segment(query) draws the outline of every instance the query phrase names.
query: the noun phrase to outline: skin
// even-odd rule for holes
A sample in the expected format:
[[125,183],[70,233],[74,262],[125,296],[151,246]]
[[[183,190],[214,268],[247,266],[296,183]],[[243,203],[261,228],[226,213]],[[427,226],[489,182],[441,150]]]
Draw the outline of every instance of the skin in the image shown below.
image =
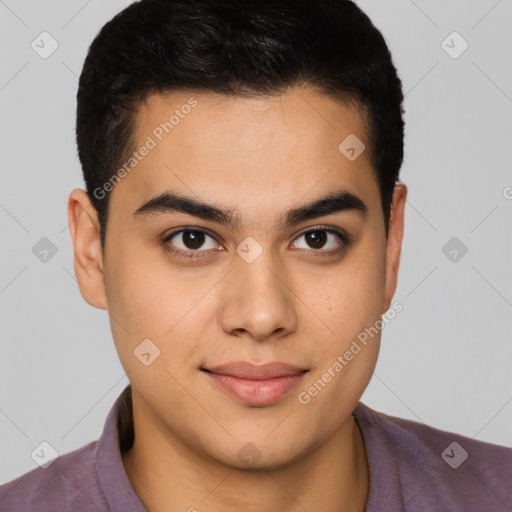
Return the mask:
[[[111,191],[104,257],[100,247],[98,218],[84,190],[74,189],[69,198],[68,211],[74,250],[74,267],[82,295],[90,305],[108,310],[117,353],[132,385],[135,432],[134,448],[122,456],[124,467],[137,494],[150,512],[176,510],[243,511],[364,511],[368,495],[369,475],[363,438],[352,413],[372,376],[380,345],[380,332],[305,406],[297,397],[319,379],[365,328],[373,325],[389,307],[397,284],[407,187],[402,183],[395,186],[389,232],[386,240],[378,183],[367,150],[350,162],[337,147],[351,133],[370,147],[360,110],[306,86],[278,95],[251,98],[182,91],[164,96],[152,94],[140,105],[135,128],[139,148],[156,127],[193,96],[199,104]],[[260,364],[276,360],[308,369],[299,386],[274,405],[258,407],[245,405],[213,384],[200,367],[242,360]],[[172,191],[238,212],[242,224],[236,229],[184,213],[169,212],[151,216],[134,216],[134,210],[164,191]],[[360,197],[368,207],[367,216],[348,210],[312,219],[288,228],[278,227],[277,221],[285,212],[342,188]],[[328,235],[325,247],[311,245],[303,232],[321,225],[347,232],[351,240],[347,247],[334,235]],[[164,243],[165,236],[187,226],[209,231],[200,249],[188,249],[183,233]],[[134,349],[147,337],[160,349],[160,355],[147,367],[134,355]],[[235,250],[250,235],[262,248],[261,256],[249,264]],[[237,454],[249,442],[257,448],[260,457],[249,467]],[[189,260],[165,250],[165,245],[184,251],[202,251],[202,256]],[[322,257],[321,251],[340,247],[339,253]]]

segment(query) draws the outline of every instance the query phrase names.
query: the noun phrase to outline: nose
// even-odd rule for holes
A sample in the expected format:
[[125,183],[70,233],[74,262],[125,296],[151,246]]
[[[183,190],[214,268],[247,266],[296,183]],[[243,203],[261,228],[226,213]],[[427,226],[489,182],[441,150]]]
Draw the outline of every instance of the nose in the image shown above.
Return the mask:
[[223,281],[223,285],[220,318],[223,330],[228,334],[240,337],[247,336],[259,341],[284,337],[294,331],[297,327],[298,318],[296,308],[296,298],[292,290],[292,283],[281,263],[274,261],[269,251],[265,251],[253,262],[249,263],[240,258],[235,259],[233,269]]

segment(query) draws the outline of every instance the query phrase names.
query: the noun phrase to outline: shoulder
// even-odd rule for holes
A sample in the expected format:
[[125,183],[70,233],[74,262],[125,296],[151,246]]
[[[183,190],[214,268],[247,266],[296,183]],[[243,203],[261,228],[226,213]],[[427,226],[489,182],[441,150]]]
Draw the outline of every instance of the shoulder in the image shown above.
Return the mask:
[[408,455],[422,457],[426,463],[430,460],[432,455],[440,457],[451,467],[462,465],[471,456],[480,462],[479,467],[483,468],[492,463],[489,469],[496,474],[510,473],[512,460],[512,448],[478,440],[465,436],[433,427],[422,423],[377,412],[368,408],[376,427],[401,451]]
[[369,457],[373,456],[384,467],[390,472],[402,494],[405,510],[427,510],[432,507],[437,510],[463,511],[482,510],[510,510],[512,495],[512,448],[481,441],[426,425],[422,423],[388,415],[373,410],[361,403],[356,410],[356,417],[363,433]]
[[102,510],[106,509],[98,484],[95,468],[95,460],[97,441],[94,441],[76,450],[55,458],[46,468],[38,467],[0,486],[0,509],[4,512],[37,512],[53,512],[57,510],[63,512],[80,510],[81,512]]

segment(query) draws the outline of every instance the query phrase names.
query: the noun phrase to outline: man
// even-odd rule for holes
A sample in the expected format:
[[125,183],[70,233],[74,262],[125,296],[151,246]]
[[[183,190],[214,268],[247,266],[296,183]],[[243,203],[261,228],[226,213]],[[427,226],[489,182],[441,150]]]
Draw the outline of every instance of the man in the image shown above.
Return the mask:
[[80,78],[77,114],[77,142],[87,190],[73,190],[68,209],[79,289],[88,304],[108,311],[116,349],[130,382],[108,415],[102,438],[0,487],[1,511],[285,511],[496,511],[510,508],[511,450],[372,411],[359,401],[371,378],[377,360],[382,324],[402,306],[392,302],[397,282],[407,189],[398,179],[403,157],[402,87],[381,34],[353,3],[339,0],[237,1],[144,0],[131,5],[103,27],[91,46]]

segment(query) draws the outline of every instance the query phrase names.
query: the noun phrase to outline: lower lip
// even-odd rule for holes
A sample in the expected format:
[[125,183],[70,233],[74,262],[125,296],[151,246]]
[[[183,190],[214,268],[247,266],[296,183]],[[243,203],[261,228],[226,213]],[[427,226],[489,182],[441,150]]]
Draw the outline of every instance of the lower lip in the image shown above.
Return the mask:
[[255,406],[265,406],[275,404],[285,396],[290,390],[296,386],[303,377],[304,373],[293,375],[285,376],[264,380],[256,380],[239,378],[228,375],[205,372],[206,374],[225,390],[233,396],[248,405]]

